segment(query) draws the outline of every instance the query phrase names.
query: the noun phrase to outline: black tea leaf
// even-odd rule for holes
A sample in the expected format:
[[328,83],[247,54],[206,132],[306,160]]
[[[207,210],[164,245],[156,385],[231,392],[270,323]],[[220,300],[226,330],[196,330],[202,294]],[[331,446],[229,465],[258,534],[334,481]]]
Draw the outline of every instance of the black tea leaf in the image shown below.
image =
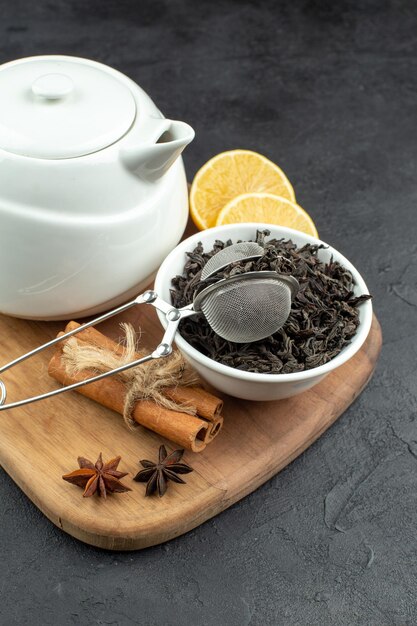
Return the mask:
[[223,278],[250,271],[274,270],[280,273],[294,276],[300,284],[300,290],[293,303],[289,317],[282,328],[266,339],[246,344],[237,344],[224,340],[213,331],[203,316],[187,318],[180,323],[179,332],[190,345],[213,360],[236,369],[258,373],[283,374],[303,371],[317,367],[331,360],[351,341],[359,325],[358,305],[372,297],[368,295],[355,296],[353,275],[337,261],[322,262],[317,255],[322,246],[307,244],[299,249],[291,240],[273,239],[266,241],[269,231],[257,231],[255,241],[264,247],[264,255],[258,259],[235,262],[201,282],[201,271],[210,258],[225,247],[231,245],[232,241],[217,241],[210,252],[205,252],[201,243],[189,254],[182,276],[173,277],[171,295],[173,305],[178,308],[190,304],[195,294],[206,286]]

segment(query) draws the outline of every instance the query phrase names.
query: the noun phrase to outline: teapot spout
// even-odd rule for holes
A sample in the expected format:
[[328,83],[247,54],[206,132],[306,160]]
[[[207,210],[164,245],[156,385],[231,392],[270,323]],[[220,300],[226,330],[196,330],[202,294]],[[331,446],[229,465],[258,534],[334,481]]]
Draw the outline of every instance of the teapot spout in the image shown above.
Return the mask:
[[136,175],[147,181],[151,182],[155,181],[165,174],[181,154],[186,146],[194,139],[195,133],[191,126],[183,122],[164,119],[158,131],[158,137],[154,143],[136,147],[127,147],[122,150],[121,158],[126,167]]

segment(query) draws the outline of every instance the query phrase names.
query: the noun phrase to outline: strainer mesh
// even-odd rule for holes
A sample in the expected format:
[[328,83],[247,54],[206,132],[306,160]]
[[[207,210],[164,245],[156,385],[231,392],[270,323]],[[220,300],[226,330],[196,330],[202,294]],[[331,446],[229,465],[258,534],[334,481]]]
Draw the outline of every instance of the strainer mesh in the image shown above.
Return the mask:
[[238,343],[247,343],[260,340],[276,332],[287,320],[291,307],[291,290],[285,282],[275,278],[255,278],[251,280],[239,280],[229,284],[225,284],[208,294],[201,303],[201,309],[209,324],[216,333],[226,340]]
[[201,279],[205,280],[212,274],[231,263],[251,258],[255,256],[262,256],[265,250],[258,244],[254,242],[241,242],[236,244],[226,247],[210,258],[202,270]]

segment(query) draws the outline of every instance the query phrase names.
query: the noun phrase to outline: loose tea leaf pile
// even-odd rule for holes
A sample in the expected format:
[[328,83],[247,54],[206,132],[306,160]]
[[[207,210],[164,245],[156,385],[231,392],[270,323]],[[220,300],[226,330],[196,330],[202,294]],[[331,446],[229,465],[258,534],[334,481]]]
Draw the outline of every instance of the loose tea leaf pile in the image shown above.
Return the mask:
[[201,281],[201,271],[211,257],[228,245],[232,245],[232,241],[216,241],[212,250],[205,252],[201,242],[188,256],[182,276],[176,276],[172,281],[171,297],[173,305],[178,308],[190,304],[198,291],[217,280],[250,271],[272,270],[294,276],[300,284],[300,290],[292,305],[291,312],[284,326],[270,337],[253,343],[239,344],[226,341],[217,335],[202,316],[187,318],[180,323],[179,330],[182,337],[196,349],[219,363],[244,371],[273,374],[298,372],[320,366],[335,357],[349,343],[356,332],[359,322],[358,306],[372,296],[366,295],[355,297],[353,292],[354,284],[352,274],[333,258],[328,264],[319,260],[317,251],[325,246],[307,244],[299,249],[291,240],[277,239],[266,240],[269,231],[257,231],[256,242],[265,247],[265,253],[261,258],[233,263],[205,281]]

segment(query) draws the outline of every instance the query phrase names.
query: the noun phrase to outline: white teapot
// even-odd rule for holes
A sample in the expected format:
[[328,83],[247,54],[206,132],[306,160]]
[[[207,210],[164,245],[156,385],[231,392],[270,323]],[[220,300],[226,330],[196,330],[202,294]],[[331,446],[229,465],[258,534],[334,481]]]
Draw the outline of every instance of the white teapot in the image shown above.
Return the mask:
[[35,319],[73,318],[96,313],[120,303],[141,291],[150,281],[161,262],[179,241],[185,228],[188,214],[188,192],[181,152],[194,137],[194,130],[185,123],[165,119],[145,92],[129,78],[107,66],[90,60],[65,56],[40,56],[18,60],[0,66],[0,313]]

